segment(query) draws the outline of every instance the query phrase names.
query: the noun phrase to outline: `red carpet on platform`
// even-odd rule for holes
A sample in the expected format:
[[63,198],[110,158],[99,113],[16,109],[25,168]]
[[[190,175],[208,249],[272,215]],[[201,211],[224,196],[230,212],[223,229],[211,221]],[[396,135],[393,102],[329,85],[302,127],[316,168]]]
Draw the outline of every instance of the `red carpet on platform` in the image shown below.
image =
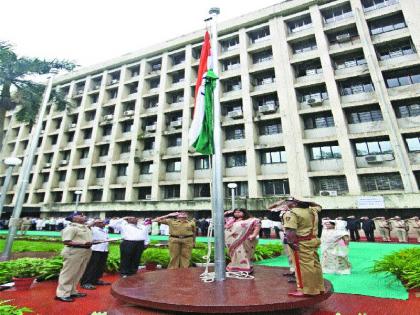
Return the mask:
[[[35,311],[31,314],[50,315],[60,314],[65,315],[88,315],[95,311],[104,312],[122,305],[110,293],[111,286],[98,286],[96,290],[86,290],[80,289],[80,292],[85,292],[89,295],[84,298],[80,298],[71,303],[65,303],[54,300],[56,286],[57,282],[53,280],[33,284],[32,289],[25,291],[18,291],[11,289],[0,292],[0,300],[12,300],[12,304],[20,306],[27,306]],[[339,312],[342,315],[356,315],[360,314],[375,315],[416,315],[420,314],[420,293],[412,291],[407,301],[391,299],[383,299],[356,295],[338,294],[334,294],[327,300],[319,304],[312,308],[295,314],[314,315],[334,315]],[[138,314],[150,315],[155,314],[171,314],[156,311],[143,309],[138,311]],[[118,275],[110,275],[103,278],[104,280],[112,282],[118,280]],[[163,293],[165,289],[162,284]]]

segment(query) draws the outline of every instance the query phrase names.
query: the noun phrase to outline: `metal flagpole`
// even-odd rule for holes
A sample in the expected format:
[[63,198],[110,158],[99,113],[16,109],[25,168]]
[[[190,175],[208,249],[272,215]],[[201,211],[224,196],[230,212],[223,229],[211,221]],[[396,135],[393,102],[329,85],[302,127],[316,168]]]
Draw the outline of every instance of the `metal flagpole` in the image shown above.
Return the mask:
[[[224,251],[225,246],[224,241],[224,200],[222,176],[222,166],[221,137],[220,114],[221,112],[219,98],[219,83],[216,79],[216,86],[214,90],[214,135],[214,154],[212,158],[213,163],[212,186],[212,206],[214,206],[214,222],[215,254],[215,281],[221,281],[225,280],[226,276],[225,270],[226,266]],[[218,41],[216,21],[216,17],[220,12],[220,8],[212,8],[208,11],[211,17],[211,57],[213,61],[213,71],[218,77]]]
[[17,191],[17,197],[15,206],[9,223],[9,230],[4,251],[0,257],[0,261],[9,260],[14,238],[16,234],[18,222],[21,214],[26,192],[29,182],[29,178],[33,162],[42,128],[43,120],[52,89],[53,77],[50,78],[44,93],[43,102],[40,108],[40,111],[36,125],[31,134],[31,139],[28,150],[26,152],[21,171],[21,175],[19,179]]

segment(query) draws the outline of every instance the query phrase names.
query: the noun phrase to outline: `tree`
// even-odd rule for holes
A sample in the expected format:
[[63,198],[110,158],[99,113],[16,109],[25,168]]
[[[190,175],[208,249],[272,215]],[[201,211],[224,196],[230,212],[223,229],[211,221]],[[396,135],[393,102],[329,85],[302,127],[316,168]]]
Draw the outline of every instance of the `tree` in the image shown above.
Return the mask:
[[[12,110],[18,106],[18,110],[16,113],[16,120],[23,122],[28,122],[31,126],[35,122],[42,100],[45,85],[40,83],[35,82],[32,78],[37,75],[44,75],[59,70],[66,70],[71,71],[77,66],[70,61],[53,59],[53,60],[25,57],[20,57],[13,51],[13,47],[7,42],[0,41],[0,143],[0,151],[3,143],[5,114],[8,110]],[[57,89],[53,89],[50,100],[55,104],[58,110],[65,110],[70,103],[66,101],[64,94]]]

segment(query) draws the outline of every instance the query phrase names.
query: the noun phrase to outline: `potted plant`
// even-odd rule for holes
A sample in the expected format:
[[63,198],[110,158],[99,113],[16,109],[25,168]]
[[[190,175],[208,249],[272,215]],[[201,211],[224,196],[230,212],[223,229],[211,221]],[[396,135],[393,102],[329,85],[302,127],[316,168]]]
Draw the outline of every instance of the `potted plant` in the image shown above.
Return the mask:
[[141,258],[141,262],[145,265],[147,271],[148,270],[156,270],[157,266],[157,265],[161,265],[163,267],[167,267],[170,259],[168,249],[164,248],[147,248],[143,253]]
[[44,260],[36,258],[23,258],[15,261],[10,271],[17,290],[24,290],[29,289],[32,284],[37,276],[41,274],[41,268]]

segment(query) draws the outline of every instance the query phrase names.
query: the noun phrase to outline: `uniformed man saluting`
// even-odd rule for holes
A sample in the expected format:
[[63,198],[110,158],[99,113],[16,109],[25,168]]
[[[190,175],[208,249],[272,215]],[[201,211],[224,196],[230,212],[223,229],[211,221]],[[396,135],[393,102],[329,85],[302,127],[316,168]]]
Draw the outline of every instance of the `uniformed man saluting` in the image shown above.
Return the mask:
[[91,255],[92,237],[92,231],[84,224],[86,221],[86,217],[81,214],[75,214],[68,218],[72,221],[62,232],[62,238],[65,246],[61,253],[63,257],[63,266],[59,276],[58,285],[55,299],[64,302],[73,302],[75,298],[87,296],[86,294],[77,292],[76,287],[84,272]]
[[[170,234],[168,246],[169,250],[170,258],[168,269],[185,268],[189,268],[192,250],[195,245],[196,226],[194,221],[188,219],[188,215],[184,212],[175,212],[164,216],[159,217],[153,220],[159,223],[169,225],[169,234]],[[168,219],[171,217],[176,217],[176,219]]]
[[294,198],[290,198],[282,203],[283,210],[289,210],[284,215],[284,220],[285,236],[287,244],[293,249],[293,253],[292,257],[295,265],[297,285],[297,291],[288,294],[296,297],[307,295],[317,295],[322,294],[325,290],[321,267],[317,250],[320,245],[320,241],[317,236],[318,232],[318,213],[322,207],[315,203],[311,202],[300,201]]

